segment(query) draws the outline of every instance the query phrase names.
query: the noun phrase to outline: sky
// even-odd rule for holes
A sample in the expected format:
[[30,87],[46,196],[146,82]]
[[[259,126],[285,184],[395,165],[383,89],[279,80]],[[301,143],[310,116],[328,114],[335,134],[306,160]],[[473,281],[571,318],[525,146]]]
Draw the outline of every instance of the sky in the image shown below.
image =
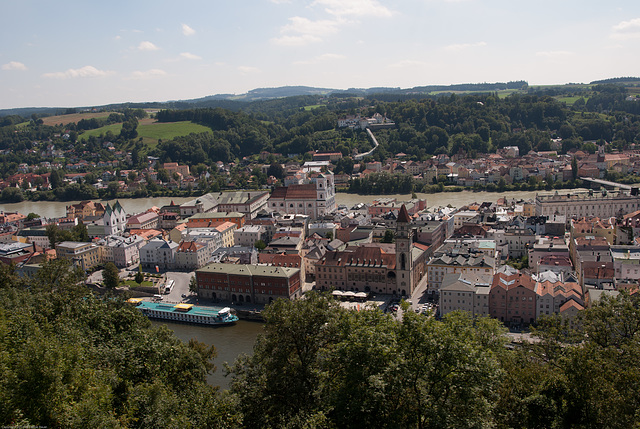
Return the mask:
[[63,0],[59,1],[1,0],[3,18],[0,31],[0,108],[33,107],[81,107],[123,102],[164,101],[197,98],[215,94],[241,94],[255,88],[301,85],[328,88],[410,87],[437,84],[496,82],[525,80],[534,85],[592,81],[611,77],[640,76],[640,1],[636,0],[301,0],[170,1],[156,0],[111,1]]

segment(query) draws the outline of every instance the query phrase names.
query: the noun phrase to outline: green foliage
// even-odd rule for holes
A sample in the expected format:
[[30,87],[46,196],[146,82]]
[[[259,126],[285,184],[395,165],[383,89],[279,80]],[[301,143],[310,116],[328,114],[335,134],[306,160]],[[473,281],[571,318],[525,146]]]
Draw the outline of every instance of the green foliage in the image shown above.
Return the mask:
[[212,361],[216,355],[215,348],[193,341],[182,343],[166,328],[152,328],[148,320],[134,307],[117,298],[98,298],[90,294],[68,267],[58,262],[46,265],[35,278],[18,280],[0,290],[0,421],[4,425],[13,425],[80,428],[97,427],[240,427],[241,422],[233,398],[217,393],[217,388],[207,385],[204,377],[215,368]]
[[254,243],[254,247],[259,251],[261,251],[265,249],[266,247],[266,243],[262,240],[258,240]]
[[192,276],[189,283],[189,291],[192,293],[197,293],[198,291],[198,286],[197,281],[195,276]]
[[385,232],[384,236],[381,241],[381,242],[386,243],[391,243],[394,241],[395,235],[393,230],[389,229],[388,228]]
[[20,202],[24,200],[24,196],[23,191],[19,188],[12,187],[4,188],[0,194],[0,200],[10,203],[15,203]]
[[344,310],[328,295],[308,294],[305,299],[294,302],[279,299],[265,310],[265,336],[258,340],[252,356],[244,356],[229,370],[235,375],[231,391],[238,396],[247,426],[256,427],[277,427],[312,417],[322,421],[321,427],[475,427],[488,424],[491,420],[492,405],[501,374],[497,357],[505,350],[503,330],[495,320],[476,321],[461,314],[453,314],[442,323],[411,312],[406,312],[401,324],[378,310],[356,312]]
[[113,262],[108,262],[105,267],[102,273],[103,283],[105,287],[109,289],[113,289],[117,287],[120,282],[119,273],[118,269]]
[[144,280],[144,274],[140,270],[136,273],[135,277],[135,281],[136,283],[141,284]]

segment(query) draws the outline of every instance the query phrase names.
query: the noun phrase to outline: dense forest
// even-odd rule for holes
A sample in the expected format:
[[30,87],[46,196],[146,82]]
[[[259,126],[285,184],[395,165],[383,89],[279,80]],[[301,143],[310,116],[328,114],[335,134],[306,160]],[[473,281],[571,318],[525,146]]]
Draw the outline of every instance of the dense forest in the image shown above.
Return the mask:
[[510,347],[504,328],[495,319],[473,319],[466,313],[452,313],[441,321],[408,311],[400,321],[376,309],[357,311],[343,309],[331,296],[312,293],[297,301],[277,300],[265,310],[264,335],[260,336],[251,356],[243,356],[223,369],[232,379],[230,390],[222,392],[205,382],[205,375],[215,369],[215,347],[194,341],[182,343],[167,328],[153,328],[145,317],[121,297],[94,295],[84,287],[81,276],[62,261],[52,261],[33,278],[17,277],[9,266],[0,263],[0,420],[4,426],[95,427],[346,428],[350,427],[403,428],[514,428],[626,428],[640,425],[640,297],[623,294],[597,302],[571,322],[555,318],[542,319],[535,331],[541,341]]

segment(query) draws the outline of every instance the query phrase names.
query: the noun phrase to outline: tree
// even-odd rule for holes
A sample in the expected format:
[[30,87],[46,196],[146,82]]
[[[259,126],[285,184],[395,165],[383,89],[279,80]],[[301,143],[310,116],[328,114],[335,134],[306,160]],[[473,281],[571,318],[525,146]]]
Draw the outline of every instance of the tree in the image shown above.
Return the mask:
[[138,267],[138,271],[136,274],[135,279],[134,279],[136,283],[141,284],[144,280],[144,275],[142,271],[140,264]]
[[40,215],[36,213],[30,212],[27,216],[27,220],[31,220],[38,219],[41,217]]
[[102,273],[103,281],[104,286],[109,289],[113,289],[117,287],[120,282],[119,273],[118,269],[113,262],[108,262],[105,267]]
[[326,238],[330,240],[333,240],[334,236],[333,238],[333,233],[332,231],[328,231],[327,233],[326,231],[325,238]]
[[384,236],[381,241],[381,242],[386,243],[392,243],[394,240],[395,236],[394,232],[390,229],[386,229],[385,232]]
[[198,293],[198,285],[197,280],[195,276],[192,276],[189,283],[189,291],[192,293]]
[[19,188],[12,187],[4,188],[0,194],[0,200],[5,201],[11,203],[15,203],[20,202],[24,200],[24,196],[23,191]]
[[265,249],[266,247],[266,243],[262,240],[258,240],[254,243],[254,247],[259,251],[261,251]]
[[277,163],[272,163],[269,167],[267,171],[267,175],[276,177],[278,179],[283,179],[284,177],[284,169],[281,164]]
[[571,163],[572,177],[574,181],[578,178],[578,165],[576,157],[574,156],[572,159]]

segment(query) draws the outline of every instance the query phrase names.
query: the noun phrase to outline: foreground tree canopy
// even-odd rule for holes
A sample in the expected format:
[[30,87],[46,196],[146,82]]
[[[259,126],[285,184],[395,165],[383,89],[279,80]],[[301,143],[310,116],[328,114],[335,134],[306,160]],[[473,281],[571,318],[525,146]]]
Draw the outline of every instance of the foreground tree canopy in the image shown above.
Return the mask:
[[602,299],[571,324],[554,317],[540,321],[539,342],[508,349],[504,328],[494,319],[474,319],[463,313],[453,313],[440,322],[408,311],[400,322],[377,310],[355,312],[342,309],[330,296],[312,293],[297,302],[278,300],[265,310],[266,325],[252,356],[243,356],[225,369],[233,377],[230,391],[221,392],[205,383],[205,375],[214,369],[215,348],[193,341],[182,343],[166,328],[153,328],[145,317],[118,297],[96,297],[84,287],[82,275],[61,261],[50,262],[32,279],[19,278],[8,265],[0,264],[0,421],[5,425],[64,427],[155,427],[348,428],[354,427],[433,428],[529,427],[538,428],[626,428],[640,425],[640,298],[626,295]]

